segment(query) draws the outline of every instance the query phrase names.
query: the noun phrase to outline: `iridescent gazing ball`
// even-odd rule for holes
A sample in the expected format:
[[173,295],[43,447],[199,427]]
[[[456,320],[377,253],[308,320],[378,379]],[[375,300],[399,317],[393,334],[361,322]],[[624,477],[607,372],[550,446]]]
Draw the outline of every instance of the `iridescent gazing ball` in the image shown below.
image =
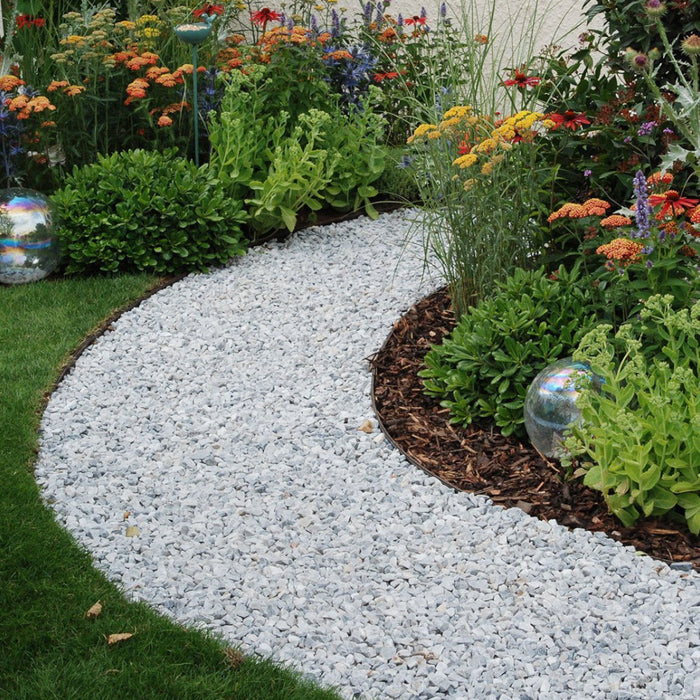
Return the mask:
[[570,357],[556,361],[541,371],[534,379],[527,392],[524,408],[525,427],[531,442],[539,452],[547,457],[560,458],[564,452],[562,441],[565,429],[573,424],[581,424],[581,414],[576,405],[576,400],[579,395],[582,384],[593,381],[594,376],[587,364],[575,362]]
[[58,240],[55,235],[55,227],[56,219],[54,209],[48,198],[36,191],[27,189],[13,188],[0,191],[0,283],[15,284],[31,282],[43,279],[56,269],[60,257]]

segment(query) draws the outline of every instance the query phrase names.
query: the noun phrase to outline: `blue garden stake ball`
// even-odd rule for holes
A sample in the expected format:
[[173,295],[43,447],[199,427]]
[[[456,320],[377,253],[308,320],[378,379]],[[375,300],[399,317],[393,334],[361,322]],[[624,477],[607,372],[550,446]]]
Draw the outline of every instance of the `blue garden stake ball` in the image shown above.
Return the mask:
[[575,362],[569,357],[554,362],[541,371],[534,379],[527,392],[524,407],[525,426],[531,443],[543,456],[559,458],[565,453],[562,442],[564,430],[572,424],[581,424],[581,414],[576,404],[582,382],[594,381],[594,375],[585,363]]
[[60,258],[59,245],[55,233],[56,216],[53,206],[46,196],[36,191],[27,189],[12,188],[0,191],[0,283],[9,284],[18,284],[36,281],[44,278],[56,269]]

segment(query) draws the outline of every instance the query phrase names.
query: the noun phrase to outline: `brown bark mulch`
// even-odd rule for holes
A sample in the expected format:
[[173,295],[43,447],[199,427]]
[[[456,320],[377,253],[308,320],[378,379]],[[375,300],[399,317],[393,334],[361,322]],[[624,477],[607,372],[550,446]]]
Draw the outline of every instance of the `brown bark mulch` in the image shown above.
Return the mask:
[[423,368],[422,361],[431,344],[437,344],[456,325],[447,291],[440,290],[417,303],[397,322],[382,348],[372,359],[374,404],[381,427],[393,443],[415,464],[456,489],[487,495],[497,504],[507,507],[518,507],[533,516],[548,520],[553,519],[565,526],[605,532],[612,538],[665,562],[685,562],[700,571],[700,537],[690,534],[684,522],[676,522],[668,517],[640,520],[634,527],[626,528],[608,512],[601,494],[586,487],[578,480],[567,481],[558,462],[545,459],[527,443],[515,438],[502,436],[497,428],[490,426],[472,426],[467,429],[449,424],[449,410],[440,407],[438,401],[422,394],[422,382],[416,373]]

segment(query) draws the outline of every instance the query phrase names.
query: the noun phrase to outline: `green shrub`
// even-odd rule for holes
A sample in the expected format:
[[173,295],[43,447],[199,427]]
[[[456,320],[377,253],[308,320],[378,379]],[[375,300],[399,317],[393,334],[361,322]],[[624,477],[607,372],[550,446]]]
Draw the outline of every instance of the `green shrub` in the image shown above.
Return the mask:
[[641,312],[641,320],[623,325],[613,337],[609,324],[600,325],[585,335],[573,357],[589,363],[593,371],[603,379],[601,392],[584,386],[578,401],[584,424],[573,428],[565,443],[572,457],[583,457],[575,476],[582,476],[585,485],[602,492],[609,508],[625,526],[630,526],[641,516],[660,516],[677,507],[682,511],[692,534],[700,534],[700,336],[700,301],[691,307],[674,311],[672,307],[673,297],[657,295],[649,298]]
[[427,369],[420,372],[427,394],[442,399],[441,406],[451,409],[451,422],[465,426],[476,420],[490,420],[500,427],[503,434],[524,435],[523,407],[527,389],[537,373],[551,362],[571,353],[585,333],[597,323],[598,298],[596,289],[575,270],[569,273],[562,266],[554,276],[548,276],[543,269],[536,271],[516,270],[514,274],[498,285],[494,296],[479,303],[462,317],[452,333],[438,346],[434,346],[425,358]]
[[141,271],[168,274],[207,269],[211,265],[222,264],[234,256],[246,252],[245,242],[240,226],[245,219],[241,203],[226,197],[212,171],[206,166],[198,169],[192,162],[177,157],[173,149],[162,153],[134,150],[99,157],[95,164],[74,168],[63,188],[54,195],[61,223],[58,233],[67,262],[66,273],[92,272]]

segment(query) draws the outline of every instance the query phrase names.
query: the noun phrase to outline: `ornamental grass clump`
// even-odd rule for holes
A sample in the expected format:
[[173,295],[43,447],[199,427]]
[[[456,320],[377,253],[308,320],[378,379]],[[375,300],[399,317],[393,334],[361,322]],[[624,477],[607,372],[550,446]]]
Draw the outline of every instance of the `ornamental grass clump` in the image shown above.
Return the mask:
[[642,516],[661,516],[676,510],[684,517],[692,534],[700,534],[700,301],[687,308],[674,309],[672,295],[654,295],[642,306],[639,322],[625,324],[615,333],[609,324],[600,325],[584,336],[574,354],[574,359],[588,363],[594,373],[602,379],[601,388],[582,387],[577,403],[584,422],[571,428],[565,445],[571,454],[564,462],[574,465],[574,476],[583,477],[584,484],[602,493],[609,508],[628,528]]
[[479,114],[469,104],[448,109],[437,124],[420,124],[409,139],[413,152],[415,170],[423,206],[419,219],[427,231],[426,247],[435,252],[450,287],[450,293],[458,314],[463,314],[480,299],[492,293],[497,282],[502,281],[517,268],[532,268],[538,266],[538,256],[545,241],[540,223],[547,208],[556,174],[556,167],[537,161],[537,142],[547,130],[544,114],[523,110],[503,120]]

